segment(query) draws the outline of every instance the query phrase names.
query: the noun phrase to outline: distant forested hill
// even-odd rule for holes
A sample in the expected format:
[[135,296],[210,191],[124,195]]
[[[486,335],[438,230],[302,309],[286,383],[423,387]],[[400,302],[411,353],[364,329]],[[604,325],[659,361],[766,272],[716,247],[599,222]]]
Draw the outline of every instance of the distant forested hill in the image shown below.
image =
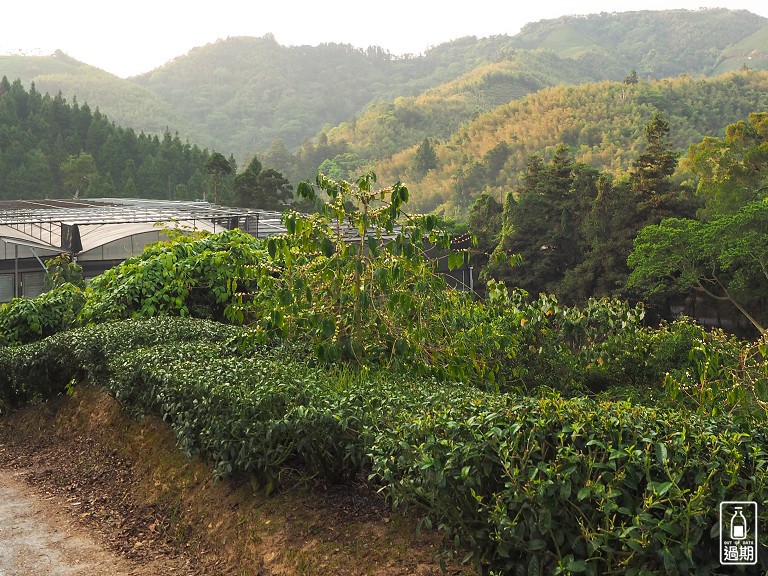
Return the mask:
[[[233,38],[196,49],[157,70],[133,79],[185,112],[197,129],[212,134],[214,145],[232,152],[238,157],[266,149],[278,138],[291,150],[326,126],[353,122],[361,136],[344,131],[343,138],[364,138],[373,143],[363,157],[368,159],[406,147],[426,136],[441,136],[472,116],[547,86],[622,79],[633,69],[642,80],[685,74],[697,77],[749,65],[753,69],[768,68],[767,52],[759,50],[759,39],[768,29],[768,20],[745,11],[711,10],[644,11],[561,18],[530,24],[518,35],[478,39],[469,37],[439,46],[418,57],[397,58],[378,48],[359,50],[347,45],[283,47],[270,38]],[[421,98],[425,104],[443,108],[443,118],[434,125],[420,125],[421,112],[397,98]]]
[[768,72],[748,71],[730,72],[715,78],[694,79],[686,77],[628,84],[608,81],[572,86],[563,85],[544,89],[490,111],[463,125],[447,139],[434,141],[435,167],[422,176],[416,173],[418,146],[414,145],[409,149],[372,165],[382,181],[402,180],[409,183],[412,207],[425,212],[439,210],[451,216],[462,216],[479,192],[488,191],[499,197],[519,184],[519,177],[530,155],[539,154],[546,159],[550,158],[558,144],[565,143],[579,162],[616,174],[625,172],[644,147],[644,128],[657,110],[669,121],[671,144],[680,152],[685,152],[690,144],[697,143],[705,136],[722,136],[727,124],[747,118],[751,112],[768,110]]
[[606,80],[612,75],[626,73],[627,68],[635,69],[641,78],[655,79],[683,74],[698,75],[710,75],[739,68],[748,62],[751,68],[768,69],[768,46],[764,42],[768,20],[743,10],[737,11],[722,9],[700,9],[696,10],[642,11],[564,17],[527,24],[514,39],[514,45],[521,48],[551,50],[562,56],[580,59],[598,57],[606,67]]
[[210,154],[196,145],[185,144],[167,131],[160,137],[117,126],[97,109],[93,110],[87,103],[69,102],[60,95],[41,94],[34,86],[26,91],[18,79],[12,83],[4,76],[0,81],[0,199],[70,198],[75,197],[132,197],[172,199],[197,199],[205,196],[208,183],[206,164]]
[[11,82],[18,79],[27,90],[33,82],[38,92],[55,96],[60,92],[66,100],[87,104],[94,109],[98,108],[119,126],[150,134],[162,135],[166,130],[179,133],[192,142],[204,142],[207,137],[187,121],[185,113],[164,100],[159,96],[133,82],[119,78],[98,68],[87,65],[58,51],[52,55],[43,57],[21,56],[0,56],[0,78],[4,76]]
[[[434,47],[422,55],[396,57],[380,48],[357,49],[345,44],[283,47],[272,38],[231,38],[193,49],[150,73],[124,80],[59,53],[49,57],[0,57],[0,75],[43,93],[60,94],[69,101],[88,105],[119,126],[154,135],[179,134],[179,140],[234,156],[244,167],[254,154],[294,182],[313,176],[321,165],[335,176],[349,177],[368,167],[377,167],[383,177],[406,177],[424,208],[462,206],[484,188],[495,189],[513,184],[527,153],[546,152],[559,138],[576,148],[580,159],[615,171],[625,166],[654,107],[669,114],[676,143],[681,147],[701,136],[714,133],[762,105],[752,84],[764,81],[760,75],[706,83],[701,78],[739,70],[768,70],[768,20],[745,11],[703,9],[699,10],[645,11],[565,17],[528,24],[517,36],[468,37]],[[413,166],[417,147],[427,145],[438,151],[439,167]],[[755,93],[725,87],[722,103],[715,107],[705,94],[715,86],[742,81]],[[482,164],[504,164],[499,176],[483,172]],[[690,78],[656,84],[651,81],[682,76]],[[638,84],[621,84],[627,78],[637,79]],[[606,125],[615,118],[620,128]],[[588,83],[587,94],[577,87]],[[520,130],[509,127],[519,121]]]
[[[768,43],[759,44],[758,38],[768,38],[768,21],[747,11],[711,10],[619,13],[566,17],[529,24],[515,38],[491,39],[499,44],[500,60],[480,65],[454,80],[414,97],[404,97],[370,106],[364,113],[326,132],[330,142],[347,142],[351,152],[365,159],[377,161],[422,141],[424,137],[444,139],[473,117],[547,87],[578,84],[606,80],[621,80],[634,71],[638,79],[657,79],[682,75],[700,77],[746,67],[753,69],[768,69]],[[735,45],[736,38],[744,39]]]
[[364,113],[325,131],[330,143],[345,143],[349,151],[368,161],[378,161],[420,142],[425,138],[447,139],[466,122],[484,113],[547,87],[573,83],[573,77],[580,77],[582,82],[594,82],[604,78],[593,70],[591,64],[562,58],[549,51],[513,49],[502,61],[481,65],[453,80],[415,96],[406,96],[372,105]]
[[[370,106],[380,106],[384,117],[392,116],[389,134],[407,133],[406,141],[380,142],[370,152],[376,154],[405,148],[427,136],[441,137],[471,116],[547,86],[620,79],[634,69],[641,80],[686,74],[695,77],[738,69],[745,65],[753,69],[767,69],[768,20],[745,11],[704,9],[695,11],[647,11],[566,17],[529,24],[517,36],[468,37],[434,47],[421,56],[396,57],[380,48],[357,49],[343,44],[289,47],[279,45],[270,35],[262,38],[231,38],[196,48],[151,72],[125,81],[59,53],[51,57],[0,57],[0,76],[21,80],[27,88],[34,81],[39,91],[62,95],[99,109],[118,125],[161,135],[166,129],[202,146],[233,154],[243,165],[255,152],[264,152],[278,139],[291,151],[323,129],[358,119]],[[422,98],[433,106],[448,104],[445,117],[436,125],[421,125],[412,113],[403,121],[397,116],[398,98]]]
[[262,38],[238,37],[220,41],[195,49],[152,72],[132,79],[184,112],[193,124],[210,135],[214,146],[234,152],[238,159],[266,149],[278,139],[289,149],[294,149],[307,139],[315,137],[324,127],[336,125],[377,104],[416,95],[451,81],[480,66],[506,60],[512,38],[505,36],[483,39],[468,37],[438,46],[419,56],[396,57],[378,47],[371,47],[365,50],[342,44],[322,44],[318,46],[281,46],[270,35]]

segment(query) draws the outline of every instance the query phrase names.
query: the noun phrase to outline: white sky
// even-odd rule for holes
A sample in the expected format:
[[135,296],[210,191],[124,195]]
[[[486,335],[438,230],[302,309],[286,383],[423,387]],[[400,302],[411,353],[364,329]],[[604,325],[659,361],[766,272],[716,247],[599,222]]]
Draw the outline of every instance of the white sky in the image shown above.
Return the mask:
[[58,48],[77,59],[122,77],[148,72],[195,47],[233,36],[261,36],[271,32],[282,45],[316,45],[323,42],[347,43],[362,48],[378,45],[394,54],[420,54],[430,47],[465,36],[515,35],[525,23],[567,15],[636,10],[695,9],[702,7],[720,7],[746,10],[768,18],[768,3],[764,0],[638,0],[582,0],[578,2],[557,0],[475,0],[467,2],[444,0],[302,0],[133,0],[129,2],[113,2],[102,0],[82,0],[71,2],[56,0],[4,2],[1,9],[0,54],[49,54]]

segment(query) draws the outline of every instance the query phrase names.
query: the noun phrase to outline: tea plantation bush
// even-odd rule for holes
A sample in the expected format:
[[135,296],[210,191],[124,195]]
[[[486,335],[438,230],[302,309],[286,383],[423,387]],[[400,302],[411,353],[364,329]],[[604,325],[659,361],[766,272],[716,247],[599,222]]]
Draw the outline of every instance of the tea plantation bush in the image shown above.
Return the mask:
[[[100,325],[52,337],[34,344],[0,349],[0,386],[7,404],[62,392],[72,377],[96,378],[134,412],[158,414],[171,424],[184,451],[208,459],[220,475],[254,474],[268,491],[276,488],[285,469],[300,470],[330,483],[346,481],[363,472],[400,508],[414,507],[424,514],[425,522],[442,528],[474,558],[482,573],[525,574],[576,573],[678,574],[718,572],[717,511],[721,500],[768,500],[768,435],[751,422],[674,410],[551,395],[541,398],[482,392],[473,387],[381,372],[330,372],[299,359],[299,351],[282,346],[242,350],[243,330],[209,322],[168,318]],[[768,535],[768,512],[761,510],[759,522],[762,540]]]
[[[668,574],[715,573],[719,566],[717,520],[719,502],[726,500],[754,500],[763,503],[768,495],[768,435],[718,418],[696,418],[685,412],[634,406],[627,403],[598,403],[589,399],[535,398],[509,396],[479,397],[470,391],[463,389],[447,396],[439,392],[395,428],[382,431],[373,442],[372,462],[375,481],[383,485],[397,506],[415,506],[428,512],[427,518],[470,549],[484,571],[504,573]],[[768,513],[763,509],[760,520],[765,545]]]
[[58,333],[43,340],[23,345],[0,347],[0,414],[12,407],[47,398],[58,393],[62,393],[73,379],[87,379],[97,383],[107,377],[108,359],[126,350],[163,343],[170,343],[202,341],[213,344],[231,339],[238,333],[237,328],[216,322],[183,318],[160,317],[149,320],[130,320],[96,325]]

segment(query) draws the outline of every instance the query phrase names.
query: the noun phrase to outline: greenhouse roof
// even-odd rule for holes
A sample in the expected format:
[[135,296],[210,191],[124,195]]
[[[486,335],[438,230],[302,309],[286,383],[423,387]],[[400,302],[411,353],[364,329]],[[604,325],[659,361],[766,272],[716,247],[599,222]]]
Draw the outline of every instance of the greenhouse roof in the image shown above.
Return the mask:
[[196,201],[180,201],[104,198],[100,199],[73,199],[0,201],[0,239],[8,243],[34,245],[39,248],[76,252],[114,240],[146,229],[157,223],[166,224],[177,223],[184,226],[216,232],[237,227],[258,237],[263,237],[286,231],[281,222],[281,214],[276,212],[227,207]]
[[0,224],[7,225],[54,223],[87,224],[130,223],[167,221],[216,220],[250,216],[279,221],[281,214],[277,212],[270,212],[228,207],[210,204],[206,202],[103,198],[83,200],[30,200],[0,201]]

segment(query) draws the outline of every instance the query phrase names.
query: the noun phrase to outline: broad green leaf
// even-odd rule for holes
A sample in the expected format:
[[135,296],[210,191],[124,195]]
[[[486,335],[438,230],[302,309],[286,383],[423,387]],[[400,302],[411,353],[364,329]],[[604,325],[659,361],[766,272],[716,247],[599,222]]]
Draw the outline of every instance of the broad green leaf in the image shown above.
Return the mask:
[[464,263],[464,254],[459,252],[451,252],[448,257],[448,264],[449,270],[453,270],[461,267]]
[[573,560],[568,563],[566,567],[570,572],[577,573],[582,573],[587,571],[588,567],[587,561],[582,560]]

